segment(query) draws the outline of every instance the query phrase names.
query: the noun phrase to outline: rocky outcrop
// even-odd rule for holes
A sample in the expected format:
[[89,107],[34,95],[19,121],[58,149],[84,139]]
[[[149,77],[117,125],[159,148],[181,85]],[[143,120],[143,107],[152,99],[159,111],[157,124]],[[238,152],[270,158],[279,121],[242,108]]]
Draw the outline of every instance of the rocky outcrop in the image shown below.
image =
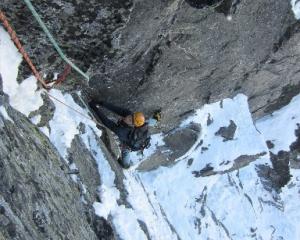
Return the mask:
[[187,126],[183,128],[179,128],[169,132],[164,136],[163,140],[165,144],[162,146],[158,146],[155,152],[147,158],[143,160],[136,170],[140,171],[148,171],[153,170],[161,166],[171,166],[175,164],[175,160],[177,160],[182,157],[191,149],[198,139],[201,133],[201,125],[194,123],[192,123]]
[[[1,155],[0,160],[0,239],[21,239],[19,240],[39,239],[114,239],[114,235],[109,223],[104,219],[95,216],[94,211],[88,198],[83,201],[77,184],[69,177],[67,165],[50,142],[48,138],[40,132],[38,128],[31,123],[26,117],[9,106],[7,102],[8,97],[0,92],[0,107],[4,109],[7,114],[0,114],[0,151]],[[87,181],[87,189],[91,187]],[[96,173],[94,176],[100,178]]]
[[230,120],[230,123],[228,127],[221,127],[215,134],[216,136],[220,136],[224,138],[223,141],[228,141],[233,139],[234,137],[235,132],[237,128],[236,123],[235,125],[234,121]]
[[296,141],[290,145],[290,151],[280,151],[276,154],[271,152],[273,147],[270,143],[272,141],[268,141],[269,143],[268,145],[270,150],[270,154],[272,165],[272,167],[265,165],[257,165],[257,171],[263,183],[265,188],[270,191],[273,189],[280,191],[282,187],[287,185],[291,178],[290,169],[300,169],[300,157],[299,159],[300,153],[299,143],[300,137],[300,124],[297,124],[299,128],[295,130]]

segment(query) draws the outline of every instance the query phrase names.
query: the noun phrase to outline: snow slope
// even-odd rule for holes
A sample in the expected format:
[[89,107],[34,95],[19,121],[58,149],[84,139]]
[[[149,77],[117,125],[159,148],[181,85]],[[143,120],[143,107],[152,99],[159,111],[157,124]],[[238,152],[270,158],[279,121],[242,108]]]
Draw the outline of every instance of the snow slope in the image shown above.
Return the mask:
[[[249,111],[246,96],[239,95],[233,99],[226,99],[222,102],[206,105],[183,124],[186,124],[191,121],[201,124],[202,130],[198,141],[188,154],[183,157],[173,168],[161,168],[152,172],[139,174],[149,194],[154,194],[162,206],[169,220],[177,231],[181,239],[300,239],[300,216],[297,210],[300,206],[299,169],[293,169],[291,173],[293,177],[287,186],[279,193],[266,191],[262,184],[256,169],[258,165],[271,165],[271,163],[266,144],[266,140],[272,140],[275,146],[273,151],[277,153],[280,150],[288,150],[288,146],[296,139],[294,131],[297,127],[296,123],[300,123],[299,107],[300,103],[300,95],[294,98],[289,105],[270,116],[260,120],[256,124],[258,131],[253,123]],[[221,137],[214,135],[220,127],[227,126],[230,120],[235,121],[237,128],[232,141],[222,141]],[[234,161],[240,155],[257,155],[248,166],[236,170],[232,169]],[[196,177],[196,174],[208,164],[213,167],[217,174],[207,177]],[[201,141],[203,146],[209,147],[205,152],[196,145]],[[211,125],[207,125],[208,116],[214,121]],[[267,153],[259,157],[259,153]],[[192,158],[192,165],[188,164]]]

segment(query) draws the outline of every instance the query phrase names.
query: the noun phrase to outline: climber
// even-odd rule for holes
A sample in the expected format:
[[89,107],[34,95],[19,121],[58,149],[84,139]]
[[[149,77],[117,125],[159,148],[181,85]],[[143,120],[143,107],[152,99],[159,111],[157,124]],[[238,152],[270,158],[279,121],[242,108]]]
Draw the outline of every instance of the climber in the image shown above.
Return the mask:
[[[92,100],[88,102],[91,108],[99,118],[103,124],[117,135],[121,143],[121,158],[118,159],[118,161],[123,168],[130,168],[130,160],[129,155],[130,151],[142,151],[150,146],[150,137],[148,129],[148,124],[145,120],[144,114],[140,112],[131,112],[130,110],[115,106],[107,102],[101,101],[96,101]],[[117,114],[122,117],[117,123],[107,118],[100,108],[101,106]]]

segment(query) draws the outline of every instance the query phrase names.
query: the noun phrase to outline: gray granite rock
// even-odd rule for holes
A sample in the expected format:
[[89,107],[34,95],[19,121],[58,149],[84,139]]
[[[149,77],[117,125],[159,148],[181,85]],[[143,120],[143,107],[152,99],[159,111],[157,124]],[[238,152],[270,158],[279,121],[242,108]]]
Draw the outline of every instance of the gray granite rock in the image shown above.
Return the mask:
[[0,113],[0,154],[0,234],[5,239],[81,239],[113,239],[113,232],[108,223],[105,223],[101,226],[106,229],[107,234],[102,236],[95,229],[95,225],[96,218],[93,212],[91,202],[85,204],[81,201],[80,192],[78,189],[78,185],[73,182],[67,172],[67,167],[59,155],[57,151],[49,141],[47,137],[40,132],[25,116],[13,109],[5,102],[4,104],[9,116],[15,122],[5,119]]
[[[177,126],[179,122],[191,113],[193,109],[201,107],[204,103],[213,102],[242,93],[249,97],[250,108],[255,118],[271,112],[288,102],[295,94],[299,93],[299,58],[299,23],[294,18],[289,1],[259,0],[188,1],[178,0],[130,1],[76,1],[72,0],[64,1],[56,0],[51,2],[35,1],[34,5],[68,56],[85,71],[89,71],[91,75],[90,85],[99,91],[99,99],[104,99],[130,108],[144,111],[150,116],[155,109],[162,108],[163,114],[161,129],[167,131]],[[48,71],[61,71],[64,65],[28,10],[22,2],[3,0],[0,5],[9,18],[29,53],[39,68]],[[83,88],[87,83],[78,74],[73,73],[63,86],[66,90]],[[216,2],[221,4],[212,8],[197,8],[192,4],[212,4]],[[28,67],[23,63],[20,80],[28,74]]]
[[216,136],[220,136],[224,138],[223,141],[226,141],[233,140],[235,132],[237,128],[237,126],[232,119],[231,121],[230,119],[230,124],[226,127],[221,127],[215,134]]
[[[166,146],[141,165],[139,170],[150,170],[162,165],[172,165],[177,157],[181,156],[195,143],[197,136],[195,129],[187,129],[171,132],[184,119],[206,103],[210,103],[244,92],[249,98],[250,110],[255,118],[269,113],[287,104],[299,91],[300,24],[294,18],[289,1],[267,0],[225,0],[221,1],[173,0],[160,0],[146,1],[130,0],[120,1],[116,0],[92,1],[58,0],[50,1],[38,0],[33,3],[66,54],[81,68],[92,76],[88,83],[74,71],[60,87],[64,91],[86,88],[88,84],[98,92],[98,98],[106,100],[134,110],[142,110],[150,117],[155,109],[162,109],[163,118],[159,128],[166,133]],[[69,239],[112,239],[114,234],[109,224],[106,220],[93,216],[89,207],[80,203],[80,192],[77,185],[71,181],[63,163],[48,139],[22,115],[7,105],[7,96],[1,95],[0,104],[4,106],[15,123],[14,125],[0,115],[0,169],[0,239],[59,239],[65,236]],[[41,72],[50,75],[54,72],[61,72],[65,65],[59,57],[22,1],[12,0],[1,0],[0,8],[5,12],[33,61]],[[86,151],[79,139],[75,139],[69,153],[78,166],[80,177],[88,186],[88,198],[92,201],[97,198],[95,190],[99,177],[96,172],[92,171],[93,179],[88,179],[88,173],[94,166],[91,155]],[[116,173],[116,185],[121,191],[120,203],[130,207],[126,200],[128,194],[123,184],[124,174],[115,160],[118,154],[116,145],[108,144],[114,155],[104,146],[102,147],[112,168]],[[278,170],[283,171],[279,178],[273,178],[272,188],[278,183],[284,185],[288,179],[281,178],[287,171],[285,158],[280,162]],[[254,160],[256,156],[242,156],[235,161],[235,170]],[[20,71],[19,82],[30,74],[28,66],[23,62]],[[46,126],[52,116],[50,112],[42,118],[41,126]],[[298,156],[294,148],[291,162],[297,164]],[[32,115],[48,111],[45,106]],[[112,142],[112,137],[108,135],[106,143]],[[261,172],[270,173],[263,165]],[[213,7],[203,7],[204,1]],[[278,177],[278,172],[275,167],[272,172]],[[207,168],[206,174],[210,174],[213,170]],[[292,147],[299,149],[297,141]],[[186,140],[182,146],[182,137]],[[88,165],[84,166],[84,161],[88,161]],[[173,150],[166,155],[166,150]],[[207,124],[214,120],[208,119]],[[79,156],[82,150],[84,154]]]

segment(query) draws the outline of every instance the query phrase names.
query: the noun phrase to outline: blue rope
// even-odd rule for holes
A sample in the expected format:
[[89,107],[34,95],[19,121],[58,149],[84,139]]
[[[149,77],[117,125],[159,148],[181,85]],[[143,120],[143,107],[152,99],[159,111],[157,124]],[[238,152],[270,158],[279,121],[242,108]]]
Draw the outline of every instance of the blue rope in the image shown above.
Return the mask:
[[82,71],[73,63],[69,60],[58,45],[56,41],[42,20],[38,13],[37,13],[30,0],[24,0],[24,1],[41,27],[45,33],[56,50],[63,60],[67,63],[75,70],[85,78],[88,80],[89,80],[89,76]]

